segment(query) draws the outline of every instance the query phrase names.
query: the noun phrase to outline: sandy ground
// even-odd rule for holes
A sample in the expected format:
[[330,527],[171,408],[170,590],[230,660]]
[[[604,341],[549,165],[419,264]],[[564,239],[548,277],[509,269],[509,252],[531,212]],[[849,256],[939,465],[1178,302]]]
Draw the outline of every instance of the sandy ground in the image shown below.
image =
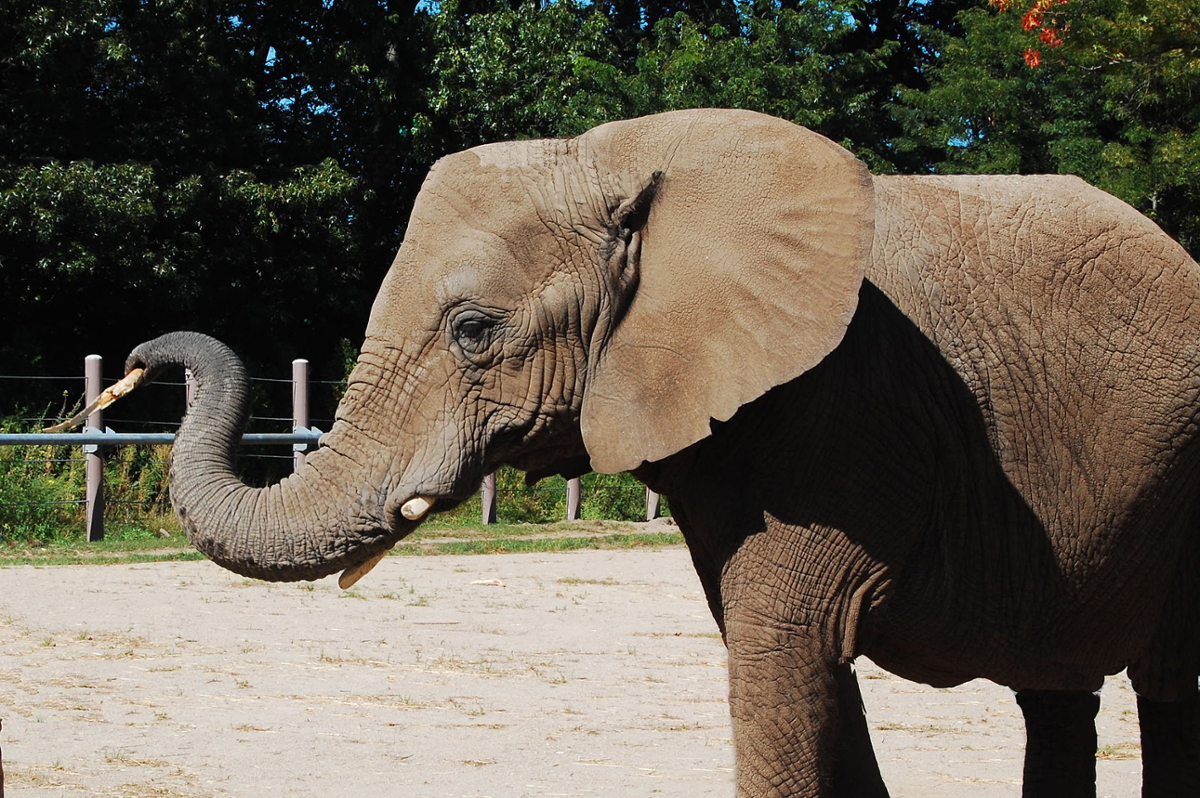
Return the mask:
[[[725,654],[685,550],[677,549],[463,557],[388,558],[349,594],[329,579],[314,585],[273,585],[241,579],[208,563],[0,568],[0,714],[7,798],[23,796],[732,796],[732,753],[725,695]],[[861,660],[859,667],[873,740],[893,796],[1019,796],[1022,733],[1018,709],[1007,690],[981,681],[941,691],[902,681]],[[1101,720],[1100,796],[1136,796],[1140,787],[1136,718],[1129,684],[1119,676],[1106,684]]]

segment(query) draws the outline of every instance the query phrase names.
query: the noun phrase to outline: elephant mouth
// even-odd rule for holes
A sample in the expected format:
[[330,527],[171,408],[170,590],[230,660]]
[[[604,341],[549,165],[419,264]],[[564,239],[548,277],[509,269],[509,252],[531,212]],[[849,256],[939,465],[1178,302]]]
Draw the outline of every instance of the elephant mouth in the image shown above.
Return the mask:
[[[341,589],[348,590],[370,571],[386,556],[388,552],[404,535],[390,546],[345,569],[338,579],[338,584]],[[419,495],[411,498],[404,502],[400,509],[400,515],[406,520],[415,524],[421,522],[437,501],[436,497]]]

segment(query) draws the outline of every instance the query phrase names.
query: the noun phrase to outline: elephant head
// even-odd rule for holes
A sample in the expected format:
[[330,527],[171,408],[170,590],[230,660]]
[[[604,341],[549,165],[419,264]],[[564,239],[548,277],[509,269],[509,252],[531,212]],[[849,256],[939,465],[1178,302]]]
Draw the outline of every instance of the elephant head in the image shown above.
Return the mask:
[[739,407],[814,366],[840,342],[855,309],[872,238],[872,181],[864,166],[831,141],[789,123],[750,112],[695,110],[606,124],[573,139],[495,143],[445,157],[433,167],[416,200],[405,239],[373,305],[363,346],[332,429],[301,471],[266,489],[248,488],[233,475],[230,451],[246,414],[245,377],[237,358],[211,339],[181,332],[142,345],[129,356],[129,368],[187,364],[200,384],[196,400],[179,433],[172,460],[173,502],[194,543],[214,560],[240,573],[275,580],[315,578],[370,559],[412,530],[429,502],[452,507],[476,490],[483,476],[503,463],[538,472],[585,462],[608,474],[664,459],[710,434],[712,420],[728,420]]

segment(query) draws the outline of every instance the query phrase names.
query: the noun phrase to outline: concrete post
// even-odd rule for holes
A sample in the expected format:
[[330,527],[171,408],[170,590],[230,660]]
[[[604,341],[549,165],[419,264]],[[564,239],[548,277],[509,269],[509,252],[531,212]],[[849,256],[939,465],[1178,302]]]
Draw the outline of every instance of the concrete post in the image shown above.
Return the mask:
[[[85,524],[86,540],[93,543],[104,539],[104,530],[103,459],[98,446],[85,446],[86,480],[86,517]],[[85,405],[94,402],[103,390],[102,381],[102,357],[98,355],[90,355],[85,358]],[[96,410],[86,419],[86,427],[103,431],[102,410]]]
[[487,525],[492,524],[496,522],[496,511],[497,507],[495,481],[495,473],[484,476],[481,487],[482,524]]
[[647,488],[646,491],[646,520],[651,521],[661,516],[661,504],[659,494]]
[[567,500],[566,517],[568,521],[574,521],[579,519],[580,511],[581,489],[581,482],[579,478],[572,478],[567,481]]
[[[292,381],[293,423],[294,431],[309,428],[308,373],[309,361],[305,359],[295,359],[292,363]],[[298,471],[305,463],[307,446],[302,444],[294,446],[294,471]]]

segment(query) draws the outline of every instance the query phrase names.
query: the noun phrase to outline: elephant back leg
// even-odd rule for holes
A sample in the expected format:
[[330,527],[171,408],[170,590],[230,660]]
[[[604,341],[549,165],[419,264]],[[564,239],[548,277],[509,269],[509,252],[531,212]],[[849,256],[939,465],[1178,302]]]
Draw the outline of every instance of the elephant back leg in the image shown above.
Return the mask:
[[1155,701],[1139,695],[1137,702],[1141,734],[1143,773],[1143,798],[1180,798],[1200,796],[1200,694],[1194,693],[1189,698],[1173,701]]
[[1095,721],[1100,705],[1099,693],[1082,690],[1020,690],[1016,697],[1025,719],[1027,739],[1023,775],[1023,798],[1095,798],[1097,737]]
[[1200,796],[1200,694],[1197,687],[1200,674],[1200,534],[1191,541],[1190,551],[1180,559],[1157,630],[1143,656],[1127,668],[1131,683],[1138,697],[1138,714],[1141,733],[1143,798],[1179,798]]
[[738,795],[744,797],[804,796],[812,798],[883,798],[887,796],[870,741],[860,693],[843,636],[853,602],[861,596],[848,569],[835,573],[796,573],[797,561],[813,566],[814,558],[780,559],[781,544],[768,533],[748,537],[728,563],[721,579],[721,599],[730,670],[730,703],[736,753]]

